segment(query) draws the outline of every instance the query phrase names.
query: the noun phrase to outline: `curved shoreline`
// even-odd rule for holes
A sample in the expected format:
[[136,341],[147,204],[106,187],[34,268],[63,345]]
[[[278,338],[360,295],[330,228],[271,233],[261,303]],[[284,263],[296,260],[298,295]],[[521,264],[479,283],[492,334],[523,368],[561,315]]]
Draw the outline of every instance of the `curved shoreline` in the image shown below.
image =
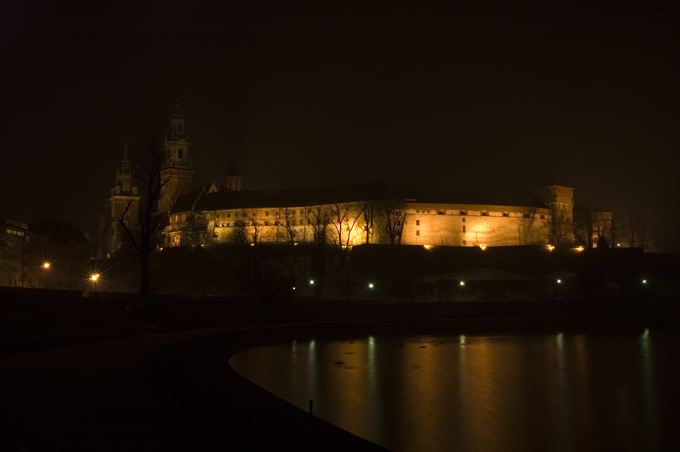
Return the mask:
[[648,326],[641,322],[488,320],[401,320],[393,321],[334,322],[219,328],[148,335],[80,345],[0,359],[0,409],[14,415],[0,426],[3,450],[29,449],[110,450],[267,450],[385,451],[381,447],[362,439],[301,410],[252,383],[229,366],[228,359],[240,350],[256,345],[310,337],[325,338],[396,334],[474,334],[570,332],[637,332]]

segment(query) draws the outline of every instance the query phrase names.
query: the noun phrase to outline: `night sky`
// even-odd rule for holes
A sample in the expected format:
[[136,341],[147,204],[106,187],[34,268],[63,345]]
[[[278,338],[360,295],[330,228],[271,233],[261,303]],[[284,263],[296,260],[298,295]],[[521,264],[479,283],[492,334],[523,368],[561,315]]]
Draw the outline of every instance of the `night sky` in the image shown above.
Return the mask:
[[556,184],[575,187],[576,202],[590,201],[607,210],[647,216],[655,228],[655,251],[680,251],[680,239],[674,226],[680,219],[680,178],[678,174],[680,50],[679,10],[648,2],[599,4],[595,2],[501,2],[469,2],[476,6],[457,7],[431,3],[321,1],[315,2],[199,1],[68,1],[0,0],[0,119],[3,149],[0,170],[0,216],[32,222],[47,216],[71,222],[95,237],[99,211],[111,188],[127,136],[131,148],[139,148],[146,134],[168,135],[177,97],[193,144],[194,186],[219,181],[232,158],[242,173],[246,189],[283,188],[382,180],[411,184],[423,189],[494,193],[513,203],[530,204],[533,186]]

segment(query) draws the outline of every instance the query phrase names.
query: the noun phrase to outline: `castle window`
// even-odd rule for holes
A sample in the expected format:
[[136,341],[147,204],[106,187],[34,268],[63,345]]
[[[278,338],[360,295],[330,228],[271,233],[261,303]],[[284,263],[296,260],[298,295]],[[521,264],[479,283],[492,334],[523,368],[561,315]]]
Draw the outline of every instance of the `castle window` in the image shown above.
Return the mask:
[[236,214],[235,212],[235,216],[237,219],[239,214],[237,212]]
[[483,216],[487,216],[490,214],[486,211],[484,211],[480,214]]
[[465,233],[466,233],[466,228],[465,224],[462,228],[462,232]]
[[503,212],[502,216],[507,217],[509,217],[509,212]]
[[229,213],[227,213],[226,216],[228,218],[232,215]]
[[466,220],[465,218],[462,218],[462,219],[463,224]]
[[179,159],[183,159],[183,149],[178,149],[178,157]]
[[395,216],[397,216],[397,217],[401,216],[401,212],[402,211],[398,210],[395,212]]
[[545,219],[545,214],[541,214],[540,217],[541,219]]
[[300,215],[303,215],[304,213],[303,209],[302,211],[301,209],[299,212]]
[[525,218],[530,218],[530,214],[528,213],[524,213],[523,216]]
[[460,210],[460,215],[467,215],[467,211],[462,210],[461,212]]
[[265,211],[265,216],[269,216],[269,211]]
[[416,220],[416,225],[420,225],[420,220]]
[[268,226],[269,224],[268,220],[267,222],[266,220],[264,223],[265,226]]
[[462,243],[462,245],[466,245],[466,240],[463,240]]
[[420,236],[420,231],[418,230],[416,230],[416,236]]

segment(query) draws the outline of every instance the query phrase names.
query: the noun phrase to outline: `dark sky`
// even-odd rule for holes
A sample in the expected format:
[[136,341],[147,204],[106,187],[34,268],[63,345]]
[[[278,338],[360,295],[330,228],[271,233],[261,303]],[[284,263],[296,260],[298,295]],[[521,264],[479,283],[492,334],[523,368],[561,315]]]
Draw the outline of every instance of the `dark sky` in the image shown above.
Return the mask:
[[470,2],[476,6],[456,7],[432,3],[320,1],[316,2],[199,1],[68,1],[0,0],[0,119],[3,147],[0,169],[0,215],[32,222],[47,216],[67,220],[95,235],[101,201],[109,194],[127,135],[131,148],[140,147],[145,134],[167,135],[178,97],[191,139],[196,185],[218,181],[233,158],[244,177],[245,189],[298,187],[380,180],[412,184],[424,189],[496,193],[511,202],[530,204],[532,186],[555,184],[574,186],[577,202],[589,201],[625,215],[632,211],[649,218],[656,230],[656,250],[680,251],[680,240],[673,227],[680,219],[678,147],[680,59],[679,10],[657,4],[583,2]]

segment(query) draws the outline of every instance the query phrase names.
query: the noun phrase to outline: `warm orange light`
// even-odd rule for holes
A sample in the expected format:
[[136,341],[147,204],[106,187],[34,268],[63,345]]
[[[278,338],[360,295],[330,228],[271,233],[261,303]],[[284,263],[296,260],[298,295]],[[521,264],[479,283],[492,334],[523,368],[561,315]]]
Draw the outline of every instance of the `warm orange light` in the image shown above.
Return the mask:
[[44,263],[43,263],[42,267],[46,269],[48,269],[50,267],[50,263],[46,262]]
[[485,250],[487,247],[487,245],[485,244],[480,244],[479,247],[483,250]]
[[579,251],[583,251],[584,250],[584,246],[581,246],[577,247],[578,252]]
[[92,276],[91,274],[91,278],[90,276],[91,281],[96,282],[98,279],[100,275],[98,274],[93,274]]
[[434,247],[431,245],[423,245],[424,248],[428,250]]
[[460,281],[459,285],[462,286],[466,285],[465,284],[465,282],[464,281]]
[[551,245],[549,245],[547,246],[550,251],[553,251],[555,248],[555,246]]

